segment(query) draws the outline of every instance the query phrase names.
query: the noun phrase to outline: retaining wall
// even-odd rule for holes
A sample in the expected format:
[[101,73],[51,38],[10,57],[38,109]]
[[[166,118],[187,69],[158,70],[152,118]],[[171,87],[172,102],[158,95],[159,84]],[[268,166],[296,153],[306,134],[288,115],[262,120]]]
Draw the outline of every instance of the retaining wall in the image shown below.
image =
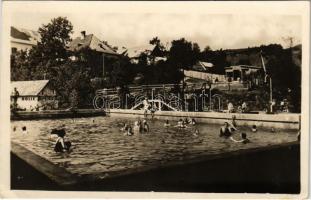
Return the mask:
[[[204,112],[186,112],[178,111],[180,112],[172,111],[156,111],[154,118],[158,119],[167,120],[165,119],[172,120],[177,120],[181,118],[188,117],[195,118],[196,122],[215,124],[222,124],[229,119],[234,115],[236,116],[236,121],[239,126],[250,126],[255,125],[258,127],[272,128],[283,129],[299,129],[299,122],[300,114],[295,114],[291,113],[287,114],[250,114],[230,113]],[[143,110],[137,110],[115,109],[111,109],[107,112],[112,116],[119,117],[117,116],[136,117],[142,117],[144,112]],[[151,118],[150,113],[148,117]]]

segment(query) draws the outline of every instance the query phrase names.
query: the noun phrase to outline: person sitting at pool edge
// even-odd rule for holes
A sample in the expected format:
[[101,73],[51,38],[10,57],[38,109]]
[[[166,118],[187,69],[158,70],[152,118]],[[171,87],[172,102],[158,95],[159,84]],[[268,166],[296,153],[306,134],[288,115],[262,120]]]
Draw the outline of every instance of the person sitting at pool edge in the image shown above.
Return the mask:
[[225,122],[223,126],[220,128],[220,132],[219,136],[221,137],[225,136],[223,137],[230,137],[232,135],[232,131],[231,130],[228,122]]
[[237,143],[241,143],[246,144],[250,142],[250,141],[247,137],[246,133],[241,133],[241,140],[235,140],[231,135],[230,139],[235,142]]

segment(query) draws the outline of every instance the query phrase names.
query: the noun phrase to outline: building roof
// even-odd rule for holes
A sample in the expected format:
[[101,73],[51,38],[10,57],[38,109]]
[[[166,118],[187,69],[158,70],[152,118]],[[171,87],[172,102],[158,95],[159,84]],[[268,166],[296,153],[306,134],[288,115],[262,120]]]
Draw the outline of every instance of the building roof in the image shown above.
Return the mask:
[[87,35],[86,34],[84,38],[78,37],[73,40],[72,41],[69,45],[69,47],[68,49],[72,51],[79,50],[80,50],[87,47],[95,51],[104,53],[109,54],[118,55],[118,53],[113,49],[103,42],[98,39],[95,35],[91,34]]
[[147,45],[134,47],[128,48],[123,49],[122,52],[123,50],[122,54],[126,55],[130,58],[137,58],[141,55],[140,54],[144,52],[145,53],[149,55],[151,52],[153,48],[153,45],[149,44]]
[[45,87],[49,82],[49,80],[35,80],[33,81],[12,81],[11,84],[11,93],[12,95],[15,87],[19,93],[20,96],[37,96]]
[[40,42],[40,34],[36,31],[26,29],[22,28],[18,28],[13,26],[11,26],[11,41],[19,42],[20,43],[24,43],[32,45],[36,45],[39,40]]

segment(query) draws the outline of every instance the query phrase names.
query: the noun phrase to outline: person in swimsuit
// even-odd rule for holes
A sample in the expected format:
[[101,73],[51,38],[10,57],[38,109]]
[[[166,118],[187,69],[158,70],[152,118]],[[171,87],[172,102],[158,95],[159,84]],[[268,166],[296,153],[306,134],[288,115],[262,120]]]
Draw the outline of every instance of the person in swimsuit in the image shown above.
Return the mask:
[[253,125],[251,130],[253,131],[251,132],[257,132],[257,126],[255,125]]
[[146,120],[143,120],[142,127],[144,132],[149,132],[149,126]]
[[57,152],[64,152],[69,151],[70,147],[71,147],[71,143],[70,141],[66,141],[64,137],[66,134],[65,129],[53,129],[51,133],[52,134],[57,134],[58,138],[57,136],[56,142],[54,147],[54,151]]
[[170,126],[169,121],[170,120],[166,120],[165,124],[164,122],[164,127],[169,127]]
[[222,137],[230,137],[232,134],[230,127],[228,122],[225,122],[223,126],[220,128],[220,132],[219,136]]
[[193,117],[190,121],[191,126],[192,125],[195,125],[196,123],[195,119]]
[[185,125],[183,120],[181,118],[178,122],[176,127],[180,128],[179,129],[188,127]]
[[22,133],[24,134],[28,134],[28,132],[26,126],[23,126],[22,129]]
[[147,115],[150,105],[148,100],[146,96],[144,100],[143,99],[144,112],[144,116],[146,119]]

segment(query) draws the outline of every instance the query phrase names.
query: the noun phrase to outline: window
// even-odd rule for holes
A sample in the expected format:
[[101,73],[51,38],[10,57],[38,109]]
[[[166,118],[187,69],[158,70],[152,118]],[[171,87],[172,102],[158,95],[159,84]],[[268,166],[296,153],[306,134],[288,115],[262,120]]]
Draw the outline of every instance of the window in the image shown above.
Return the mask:
[[17,52],[17,48],[13,47],[12,49],[11,47],[11,53],[14,54]]

